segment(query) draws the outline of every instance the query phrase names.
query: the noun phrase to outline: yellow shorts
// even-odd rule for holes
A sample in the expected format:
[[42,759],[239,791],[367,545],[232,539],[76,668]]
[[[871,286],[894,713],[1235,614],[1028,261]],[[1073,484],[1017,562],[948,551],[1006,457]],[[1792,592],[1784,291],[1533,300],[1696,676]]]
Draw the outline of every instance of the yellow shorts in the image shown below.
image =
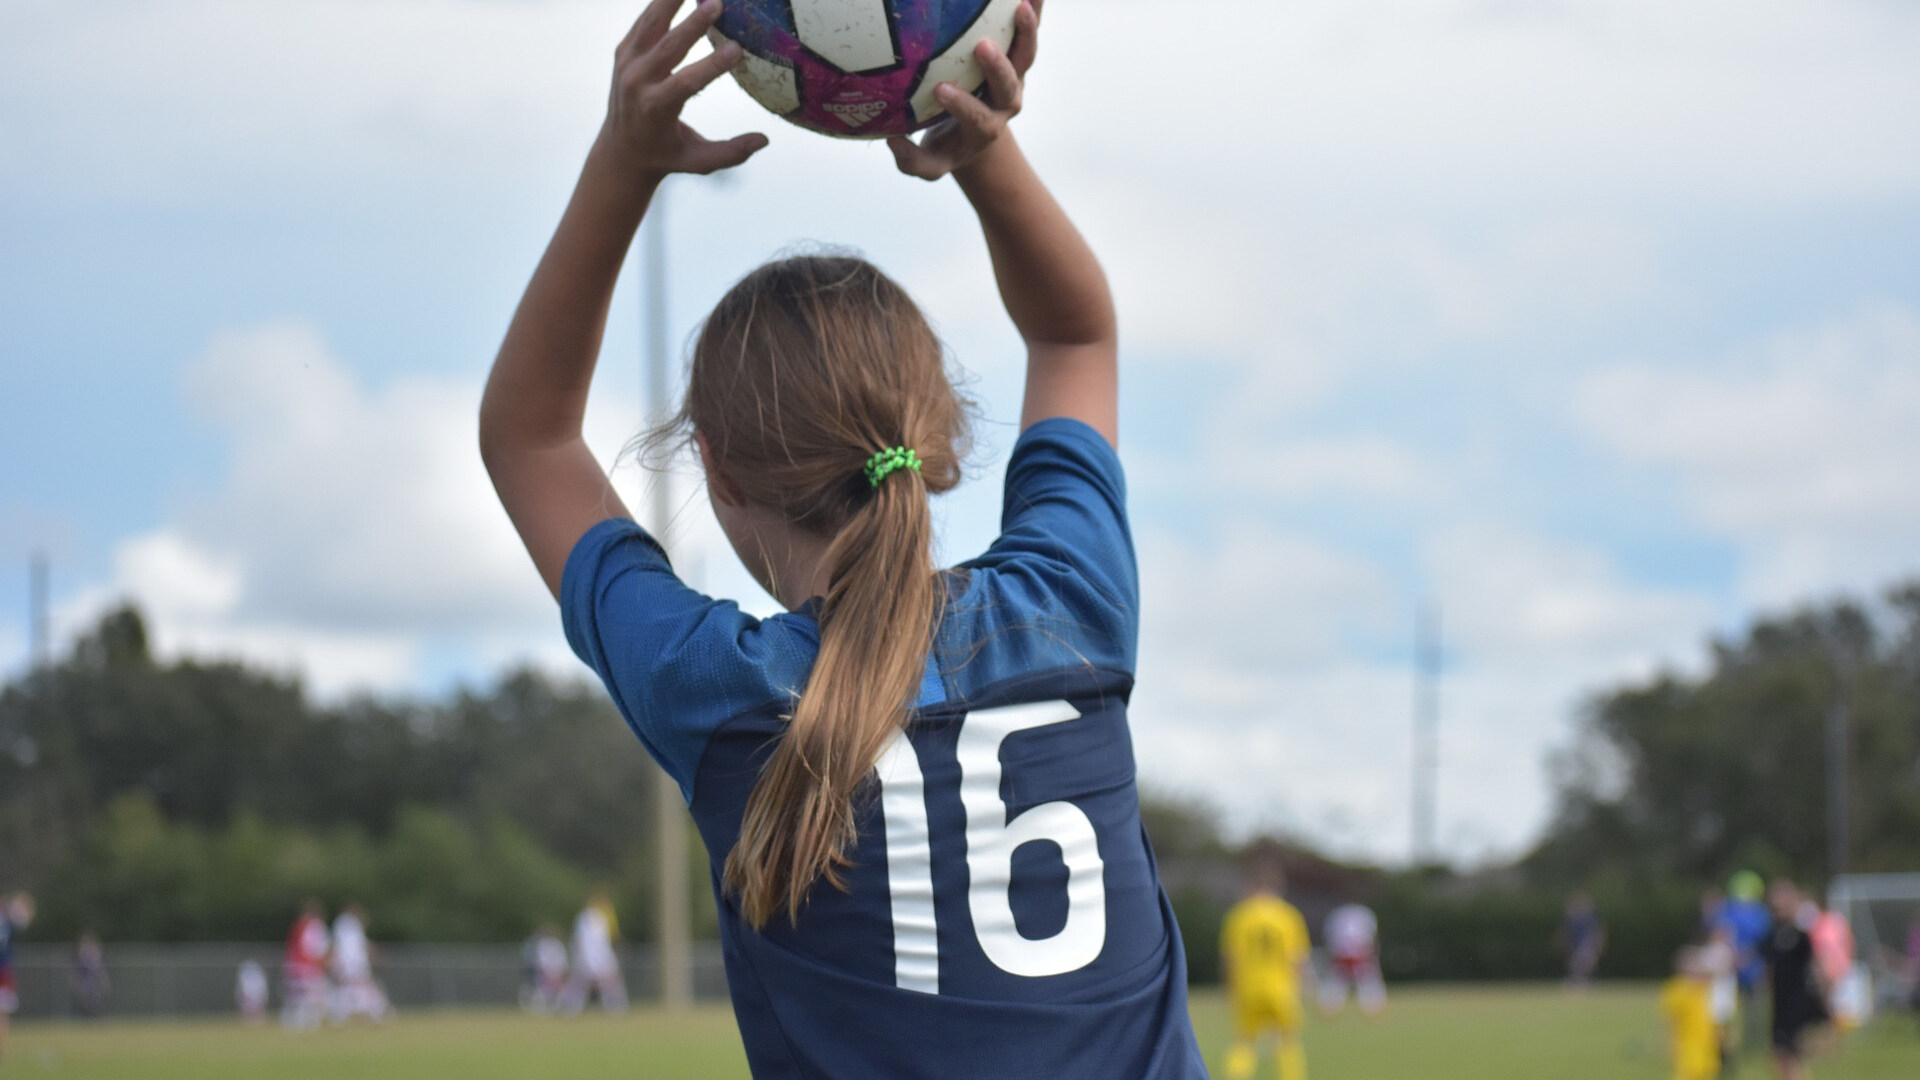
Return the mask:
[[1248,1039],[1276,1031],[1283,1036],[1290,1037],[1298,1033],[1302,1026],[1303,1012],[1299,988],[1293,985],[1280,985],[1238,990],[1233,994],[1237,1033],[1241,1039]]
[[1675,1045],[1673,1053],[1674,1068],[1672,1074],[1674,1080],[1713,1080],[1721,1071],[1718,1045],[1691,1043]]

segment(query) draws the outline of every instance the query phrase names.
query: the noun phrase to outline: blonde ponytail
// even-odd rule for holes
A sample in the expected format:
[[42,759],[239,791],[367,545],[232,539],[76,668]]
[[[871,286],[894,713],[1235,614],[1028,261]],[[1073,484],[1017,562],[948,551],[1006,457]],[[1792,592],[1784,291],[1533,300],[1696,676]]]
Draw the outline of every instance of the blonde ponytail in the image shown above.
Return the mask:
[[[944,596],[933,564],[930,496],[956,486],[967,445],[970,405],[949,378],[939,342],[905,292],[871,265],[854,258],[809,256],[768,264],[734,287],[711,315],[696,344],[687,402],[677,423],[704,435],[713,456],[749,502],[778,509],[790,522],[831,538],[825,557],[828,586],[819,609],[820,647],[805,689],[747,801],[738,841],[726,860],[723,883],[756,930],[781,912],[796,920],[817,880],[845,888],[840,871],[857,836],[855,798],[883,750],[908,719],[923,675]],[[916,450],[919,468],[900,468],[874,483],[863,470],[873,456],[898,446]]]
[[743,914],[756,929],[782,909],[795,919],[816,879],[844,887],[837,870],[846,863],[845,850],[855,841],[854,797],[887,744],[902,728],[921,680],[936,618],[936,585],[931,558],[931,518],[924,485],[909,471],[882,482],[870,503],[854,515],[830,548],[831,584],[820,611],[821,645],[808,685],[748,802],[739,841],[726,862],[725,884],[739,895]]

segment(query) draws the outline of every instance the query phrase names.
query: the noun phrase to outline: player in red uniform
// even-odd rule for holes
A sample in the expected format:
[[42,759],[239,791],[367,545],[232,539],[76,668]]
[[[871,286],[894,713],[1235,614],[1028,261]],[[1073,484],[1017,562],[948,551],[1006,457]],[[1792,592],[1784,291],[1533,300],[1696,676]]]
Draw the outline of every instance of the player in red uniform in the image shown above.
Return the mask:
[[323,910],[317,901],[307,901],[290,930],[285,951],[282,973],[284,997],[282,1015],[282,1025],[295,1030],[308,1030],[318,1026],[326,1013],[330,994],[327,965],[331,942]]
[[1380,1015],[1386,1007],[1386,993],[1377,955],[1378,920],[1370,909],[1358,903],[1347,903],[1330,912],[1324,927],[1324,935],[1332,963],[1332,971],[1321,983],[1321,1008],[1329,1014],[1343,1010],[1350,992],[1356,998],[1363,1013],[1371,1017]]

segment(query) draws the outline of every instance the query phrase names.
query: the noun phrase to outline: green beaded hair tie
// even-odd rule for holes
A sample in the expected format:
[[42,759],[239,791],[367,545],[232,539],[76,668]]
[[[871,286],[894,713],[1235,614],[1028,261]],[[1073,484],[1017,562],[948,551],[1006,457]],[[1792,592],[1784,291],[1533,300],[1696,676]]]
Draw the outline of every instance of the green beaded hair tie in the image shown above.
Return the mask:
[[884,480],[894,472],[904,468],[917,472],[921,471],[922,463],[914,450],[901,446],[879,451],[865,465],[864,472],[872,487],[877,489]]

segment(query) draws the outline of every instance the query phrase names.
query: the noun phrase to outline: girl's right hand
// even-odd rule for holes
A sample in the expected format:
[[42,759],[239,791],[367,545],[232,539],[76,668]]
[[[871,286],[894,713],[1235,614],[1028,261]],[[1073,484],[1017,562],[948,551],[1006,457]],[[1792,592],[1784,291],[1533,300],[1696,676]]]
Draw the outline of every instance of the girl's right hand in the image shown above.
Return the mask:
[[887,140],[901,173],[932,181],[963,169],[983,157],[1022,109],[1025,76],[1035,60],[1040,12],[1044,0],[1023,0],[1014,13],[1015,33],[1009,50],[1003,53],[991,40],[981,40],[973,53],[984,74],[985,100],[968,93],[951,82],[938,84],[934,93],[949,115],[928,130],[918,143],[902,135]]
[[671,20],[686,0],[652,0],[616,51],[616,64],[606,121],[601,134],[602,144],[623,168],[655,180],[676,172],[707,174],[740,165],[769,143],[765,135],[753,133],[718,142],[706,139],[679,118],[689,99],[738,64],[743,54],[739,45],[728,40],[707,57],[675,70],[693,46],[715,23],[723,8],[722,0],[701,0],[693,13],[675,26]]

